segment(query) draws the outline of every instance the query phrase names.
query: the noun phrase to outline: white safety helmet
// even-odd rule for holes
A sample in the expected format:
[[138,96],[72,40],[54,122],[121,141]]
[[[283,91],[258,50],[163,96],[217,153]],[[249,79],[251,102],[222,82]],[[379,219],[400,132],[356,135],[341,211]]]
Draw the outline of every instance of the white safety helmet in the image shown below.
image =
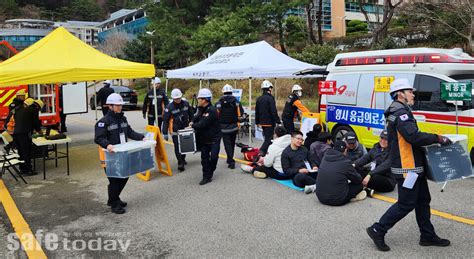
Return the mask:
[[159,77],[155,77],[153,81],[153,84],[161,84],[161,81]]
[[116,93],[113,93],[109,95],[106,101],[106,104],[109,105],[123,105],[124,103],[123,99],[120,95]]
[[292,92],[296,94],[299,97],[303,96],[302,95],[302,87],[300,85],[296,84],[292,87]]
[[415,91],[414,87],[409,83],[408,79],[402,78],[401,78],[393,81],[390,86],[390,95],[398,91],[411,89],[411,90]]
[[300,85],[296,84],[294,86],[293,84],[292,91],[292,92],[297,91],[301,91],[302,89],[302,87]]
[[222,89],[222,93],[234,92],[233,91],[233,87],[231,85],[227,84],[225,85],[224,85]]
[[105,84],[111,85],[111,80],[105,80],[104,83]]
[[273,84],[269,81],[268,80],[264,80],[261,85],[261,89],[266,89],[273,88]]
[[197,98],[204,98],[208,99],[212,98],[212,92],[207,88],[203,88],[199,90]]
[[180,89],[175,88],[175,90],[174,88],[171,92],[171,98],[174,99],[178,99],[182,97],[182,93]]

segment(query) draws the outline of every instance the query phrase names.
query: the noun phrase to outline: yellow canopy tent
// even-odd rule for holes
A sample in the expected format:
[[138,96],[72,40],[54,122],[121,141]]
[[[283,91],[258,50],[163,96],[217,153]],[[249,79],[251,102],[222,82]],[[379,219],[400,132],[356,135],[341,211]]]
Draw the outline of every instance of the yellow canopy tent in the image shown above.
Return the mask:
[[33,84],[40,84],[89,81],[122,78],[136,78],[153,77],[155,73],[154,65],[126,61],[109,56],[97,50],[83,42],[70,33],[62,27],[59,27],[42,39],[23,51],[1,63],[0,64],[0,86],[7,86]]

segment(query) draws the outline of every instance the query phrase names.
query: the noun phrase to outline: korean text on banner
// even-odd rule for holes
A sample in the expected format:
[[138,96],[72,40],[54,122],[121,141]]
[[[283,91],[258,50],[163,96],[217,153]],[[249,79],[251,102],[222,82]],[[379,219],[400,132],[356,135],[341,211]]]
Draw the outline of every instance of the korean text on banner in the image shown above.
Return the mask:
[[394,76],[391,76],[377,77],[378,76],[374,77],[374,91],[377,92],[389,92],[391,83],[394,81]]
[[375,109],[363,108],[348,106],[344,106],[328,105],[327,110],[327,122],[333,122],[361,126],[366,127],[383,129],[385,124],[384,111],[383,109]]
[[318,87],[318,91],[320,95],[324,94],[329,95],[335,95],[337,91],[336,81],[332,80],[327,80],[329,81],[319,81]]

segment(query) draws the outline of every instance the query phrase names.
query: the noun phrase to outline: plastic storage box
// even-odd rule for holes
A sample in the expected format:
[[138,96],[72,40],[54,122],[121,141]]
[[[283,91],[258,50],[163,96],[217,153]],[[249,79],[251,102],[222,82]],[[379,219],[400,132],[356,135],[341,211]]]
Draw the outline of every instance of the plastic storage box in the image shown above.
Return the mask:
[[444,182],[458,179],[472,176],[473,174],[472,166],[467,147],[467,135],[450,135],[446,134],[445,136],[449,138],[453,143],[452,145],[442,146],[436,144],[424,147],[425,154],[427,165],[427,178],[435,182]]
[[126,178],[135,174],[151,169],[155,167],[154,157],[156,142],[154,141],[132,141],[122,144],[114,145],[114,153],[110,153],[105,150],[106,175],[109,177],[118,178]]
[[179,153],[182,154],[191,154],[195,153],[197,149],[196,146],[196,142],[194,129],[190,128],[192,129],[188,129],[178,130],[178,137]]

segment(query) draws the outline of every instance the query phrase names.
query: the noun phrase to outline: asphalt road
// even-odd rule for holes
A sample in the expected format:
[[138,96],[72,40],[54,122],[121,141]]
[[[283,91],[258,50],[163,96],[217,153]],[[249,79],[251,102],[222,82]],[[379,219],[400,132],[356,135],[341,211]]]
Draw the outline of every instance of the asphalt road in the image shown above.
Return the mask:
[[[227,169],[224,159],[220,160],[213,182],[204,186],[197,185],[202,176],[199,154],[188,156],[188,164],[185,172],[178,173],[171,145],[165,146],[175,175],[171,177],[156,174],[150,182],[144,182],[134,177],[130,178],[121,198],[129,203],[126,215],[113,215],[105,204],[107,197],[106,189],[107,181],[99,165],[96,146],[92,142],[93,135],[94,113],[87,114],[68,116],[68,132],[74,142],[71,149],[71,175],[66,177],[64,161],[60,162],[57,169],[52,162],[47,164],[48,178],[45,182],[41,176],[28,177],[29,185],[14,182],[8,175],[4,180],[33,232],[40,230],[58,235],[60,240],[73,241],[110,240],[130,245],[123,251],[119,251],[119,246],[113,251],[90,249],[68,249],[62,246],[55,250],[45,250],[48,256],[55,258],[70,257],[165,257],[256,257],[408,257],[413,258],[442,257],[474,258],[474,226],[435,216],[431,217],[438,234],[451,240],[453,245],[446,248],[422,247],[418,245],[419,233],[413,213],[400,222],[385,238],[393,250],[387,253],[377,252],[364,230],[380,217],[391,204],[374,198],[340,207],[331,207],[320,204],[313,195],[307,195],[283,186],[269,179],[261,180],[236,170]],[[445,192],[440,192],[441,185],[430,183],[432,198],[432,208],[474,220],[474,178],[449,183]],[[145,123],[139,111],[125,112],[130,124],[138,131],[144,128]],[[0,237],[5,235],[0,224]],[[396,197],[396,191],[386,196]],[[12,231],[7,225],[6,232]],[[2,210],[0,215],[5,216]]]

